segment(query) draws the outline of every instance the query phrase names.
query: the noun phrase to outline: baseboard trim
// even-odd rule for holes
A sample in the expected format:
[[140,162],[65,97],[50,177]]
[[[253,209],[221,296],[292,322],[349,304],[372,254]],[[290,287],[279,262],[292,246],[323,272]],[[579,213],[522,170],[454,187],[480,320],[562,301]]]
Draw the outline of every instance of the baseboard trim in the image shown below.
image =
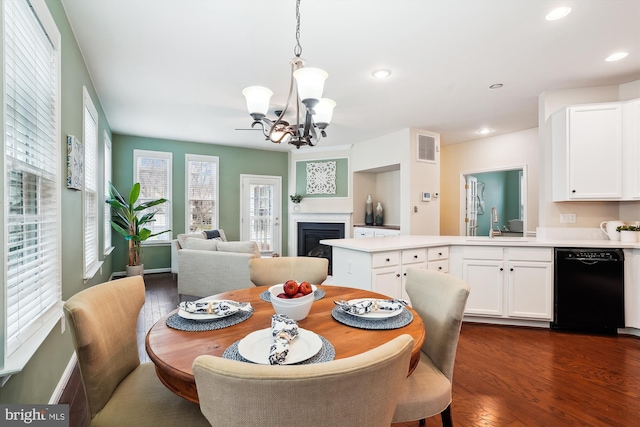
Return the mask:
[[[168,267],[167,268],[147,269],[144,270],[144,273],[154,274],[155,273],[170,273],[172,268]],[[110,281],[111,280],[115,277],[119,277],[126,276],[126,271],[117,271],[119,272],[113,271],[110,277]]]
[[77,362],[77,357],[75,351],[71,357],[51,397],[48,404],[57,404],[62,396],[63,393],[69,381]]

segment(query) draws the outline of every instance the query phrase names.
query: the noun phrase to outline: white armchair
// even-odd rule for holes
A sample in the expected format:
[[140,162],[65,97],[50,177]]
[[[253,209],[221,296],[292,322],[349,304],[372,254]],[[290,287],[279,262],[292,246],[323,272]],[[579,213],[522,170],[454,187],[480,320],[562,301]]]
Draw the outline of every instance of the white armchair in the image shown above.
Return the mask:
[[[192,238],[207,239],[206,232],[196,232],[198,233],[183,234],[179,234],[176,239],[172,240],[171,245],[171,272],[174,274],[178,274],[179,270],[178,259],[178,253],[185,245],[187,239]],[[225,230],[219,229],[215,231],[217,231],[219,235],[218,240],[227,241],[224,231]]]

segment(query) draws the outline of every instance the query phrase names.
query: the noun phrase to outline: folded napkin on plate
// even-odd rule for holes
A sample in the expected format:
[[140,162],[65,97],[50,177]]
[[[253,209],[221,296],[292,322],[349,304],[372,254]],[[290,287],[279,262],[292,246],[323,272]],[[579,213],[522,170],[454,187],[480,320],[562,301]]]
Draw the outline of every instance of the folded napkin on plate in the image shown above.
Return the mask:
[[243,303],[227,300],[214,300],[210,301],[194,301],[180,302],[179,308],[187,312],[197,314],[205,314],[228,315],[240,311],[252,311],[253,309],[250,303]]
[[372,312],[387,311],[395,311],[400,309],[409,304],[407,301],[399,299],[381,300],[369,299],[371,300],[363,300],[356,303],[350,303],[342,299],[338,301],[334,301],[334,303],[347,312],[360,315]]
[[289,345],[298,335],[298,326],[296,321],[283,314],[274,314],[272,318],[271,328],[274,341],[271,346],[269,354],[269,363],[272,365],[283,364],[289,351]]

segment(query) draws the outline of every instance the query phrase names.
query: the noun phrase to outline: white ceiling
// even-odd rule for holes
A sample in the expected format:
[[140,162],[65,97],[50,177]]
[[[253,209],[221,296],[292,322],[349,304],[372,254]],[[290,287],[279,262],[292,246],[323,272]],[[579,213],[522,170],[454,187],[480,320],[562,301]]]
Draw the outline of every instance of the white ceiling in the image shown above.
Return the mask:
[[[537,98],[543,91],[618,84],[640,79],[640,0],[301,0],[301,44],[307,65],[325,69],[329,74],[323,95],[336,101],[333,120],[319,146],[354,144],[410,127],[440,133],[443,145],[478,139],[477,128],[491,127],[496,135],[537,127]],[[284,105],[288,91],[290,66],[295,40],[295,0],[62,0],[113,133],[269,149],[293,149],[266,142],[259,131],[237,131],[252,124],[241,91],[245,86],[262,85],[274,90],[273,107]],[[550,22],[543,19],[548,11],[559,5],[572,6],[572,13],[564,19]],[[629,52],[628,58],[617,62],[604,62],[606,56],[621,49]],[[392,70],[391,78],[375,80],[370,73],[378,67]],[[503,89],[488,90],[492,83],[503,83]]]

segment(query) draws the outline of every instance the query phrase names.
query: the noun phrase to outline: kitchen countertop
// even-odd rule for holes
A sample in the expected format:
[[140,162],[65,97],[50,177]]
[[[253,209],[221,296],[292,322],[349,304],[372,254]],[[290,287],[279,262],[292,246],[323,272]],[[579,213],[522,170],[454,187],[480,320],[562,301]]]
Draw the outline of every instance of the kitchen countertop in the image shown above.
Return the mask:
[[440,246],[499,246],[528,247],[546,247],[607,248],[640,249],[640,243],[625,243],[618,241],[600,240],[541,239],[534,237],[497,237],[492,239],[486,236],[432,236],[408,235],[400,236],[369,238],[325,239],[320,241],[321,244],[364,252],[376,252]]

